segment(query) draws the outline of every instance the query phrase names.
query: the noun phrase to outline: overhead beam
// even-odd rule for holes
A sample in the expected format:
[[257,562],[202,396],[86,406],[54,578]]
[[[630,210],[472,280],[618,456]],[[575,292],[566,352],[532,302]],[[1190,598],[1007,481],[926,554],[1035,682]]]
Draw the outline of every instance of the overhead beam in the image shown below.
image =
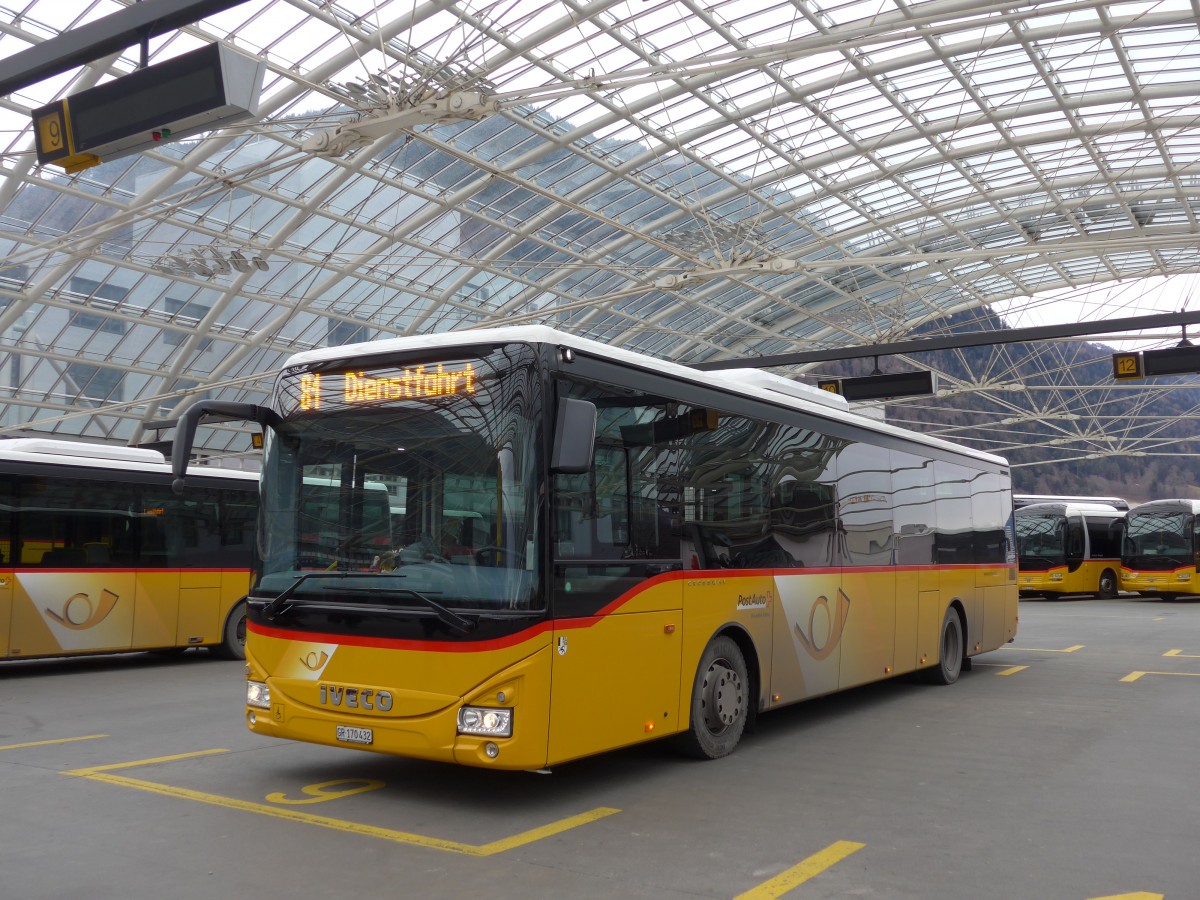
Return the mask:
[[692,368],[705,371],[751,367],[762,368],[943,350],[956,348],[1027,342],[1059,338],[1106,334],[1116,331],[1130,331],[1200,324],[1200,311],[1181,312],[1112,319],[1095,322],[1030,327],[989,332],[976,332],[861,346],[797,352],[755,357],[741,357],[692,363],[687,364]]
[[247,0],[143,0],[124,9],[73,29],[0,60],[0,96],[5,96],[41,81],[138,44],[142,41],[180,28],[242,4]]

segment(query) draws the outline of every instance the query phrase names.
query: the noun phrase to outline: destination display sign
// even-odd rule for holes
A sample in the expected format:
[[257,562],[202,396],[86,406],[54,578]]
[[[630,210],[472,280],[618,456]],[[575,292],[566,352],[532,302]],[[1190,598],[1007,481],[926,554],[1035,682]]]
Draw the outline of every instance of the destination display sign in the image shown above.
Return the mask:
[[299,375],[297,405],[299,410],[309,412],[321,411],[326,405],[342,408],[353,406],[375,405],[408,400],[429,400],[440,398],[473,395],[477,389],[477,373],[471,362],[461,364],[428,366],[422,365],[370,372],[308,373]]

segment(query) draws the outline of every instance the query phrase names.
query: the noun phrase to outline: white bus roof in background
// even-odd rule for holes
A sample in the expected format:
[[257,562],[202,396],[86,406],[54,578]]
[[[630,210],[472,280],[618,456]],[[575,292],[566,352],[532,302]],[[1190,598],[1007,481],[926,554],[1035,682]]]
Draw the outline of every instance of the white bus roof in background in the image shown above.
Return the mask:
[[1111,506],[1119,510],[1126,510],[1131,506],[1125,499],[1113,496],[1059,495],[1029,494],[1013,493],[1014,506],[1018,508],[1036,504],[1053,503],[1097,503]]
[[1172,498],[1149,501],[1133,507],[1130,512],[1152,513],[1158,511],[1169,511],[1185,509],[1193,513],[1200,513],[1200,500],[1185,498]]
[[1027,516],[1069,514],[1079,513],[1097,515],[1109,515],[1113,517],[1123,517],[1126,512],[1111,505],[1098,502],[1080,502],[1048,501],[1023,506],[1014,510],[1017,516]]
[[[161,452],[144,448],[37,438],[17,438],[0,441],[0,460],[25,462],[47,465],[57,465],[171,474],[170,466]],[[189,474],[227,477],[257,481],[260,474],[251,471],[213,466],[193,462],[189,468]]]

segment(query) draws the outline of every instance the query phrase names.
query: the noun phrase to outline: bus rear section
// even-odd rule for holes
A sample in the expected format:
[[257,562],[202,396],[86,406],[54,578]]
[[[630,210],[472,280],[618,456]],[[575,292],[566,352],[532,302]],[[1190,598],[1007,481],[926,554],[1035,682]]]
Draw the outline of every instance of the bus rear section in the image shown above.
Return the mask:
[[1200,511],[1200,501],[1189,499],[1167,499],[1147,502],[1133,507],[1126,516],[1121,548],[1120,586],[1122,590],[1169,599],[1200,594],[1200,579],[1197,575],[1197,558],[1200,551],[1197,516]]
[[1073,502],[1047,502],[1020,507],[1014,512],[1019,560],[1019,587],[1022,596],[1052,596],[1084,595],[1110,599],[1116,596],[1119,588],[1120,554],[1120,537],[1125,513],[1111,506],[1097,503]]
[[172,493],[170,470],[160,452],[142,449],[42,439],[17,439],[0,443],[0,658],[21,659],[147,650],[172,651],[205,646],[226,657],[242,657],[245,634],[244,607],[257,512],[257,475],[249,472],[198,467],[192,492],[185,498]]

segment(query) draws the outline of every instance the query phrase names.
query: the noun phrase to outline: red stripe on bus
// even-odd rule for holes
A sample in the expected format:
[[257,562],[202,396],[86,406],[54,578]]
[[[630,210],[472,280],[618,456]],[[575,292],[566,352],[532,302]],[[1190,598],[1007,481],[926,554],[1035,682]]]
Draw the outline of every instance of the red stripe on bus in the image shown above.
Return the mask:
[[790,570],[760,569],[675,571],[653,576],[591,615],[543,621],[513,634],[487,640],[454,642],[356,636],[300,631],[248,622],[248,630],[256,634],[277,639],[387,649],[399,649],[451,653],[474,653],[516,646],[549,631],[575,630],[593,627],[651,587],[676,580],[713,580],[717,578],[738,579],[748,577],[773,577],[781,572],[808,575],[859,573],[878,571],[915,571],[932,568],[977,569],[998,567],[985,564],[965,564],[957,566],[891,566]]
[[248,632],[268,637],[286,640],[386,649],[420,650],[430,652],[457,653],[474,653],[516,646],[554,628],[553,621],[543,621],[510,635],[487,640],[456,643],[423,640],[378,638],[328,634],[317,632],[302,632],[247,622]]

